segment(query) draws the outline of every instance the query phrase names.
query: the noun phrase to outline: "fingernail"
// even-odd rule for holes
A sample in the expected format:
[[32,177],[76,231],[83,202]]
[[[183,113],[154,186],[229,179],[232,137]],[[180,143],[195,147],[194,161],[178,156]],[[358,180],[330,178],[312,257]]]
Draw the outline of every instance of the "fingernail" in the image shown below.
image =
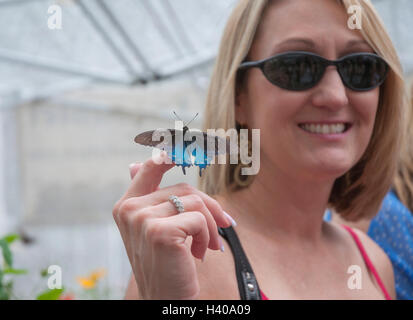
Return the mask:
[[225,215],[231,223],[231,224],[233,227],[237,226],[237,223],[236,222],[229,214],[224,211],[223,211]]
[[172,164],[172,160],[169,157],[167,152],[163,150],[157,155],[156,155],[153,159],[156,164]]
[[225,249],[221,238],[219,238],[220,251],[223,252],[225,251]]
[[135,162],[130,164],[129,163],[129,167],[130,171],[133,167],[138,166],[139,167],[143,164],[140,162]]

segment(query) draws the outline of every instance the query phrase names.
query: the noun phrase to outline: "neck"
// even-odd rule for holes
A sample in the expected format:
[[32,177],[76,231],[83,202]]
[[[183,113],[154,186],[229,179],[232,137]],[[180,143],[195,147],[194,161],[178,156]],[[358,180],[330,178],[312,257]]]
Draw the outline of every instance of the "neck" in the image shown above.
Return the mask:
[[236,219],[239,227],[258,232],[264,236],[281,241],[294,241],[310,243],[318,243],[321,239],[323,228],[323,217],[334,181],[334,179],[326,180],[309,179],[304,180],[298,175],[288,175],[280,170],[274,170],[274,166],[267,166],[262,163],[260,172],[249,187],[233,193],[225,198],[220,198],[223,202],[224,209]]

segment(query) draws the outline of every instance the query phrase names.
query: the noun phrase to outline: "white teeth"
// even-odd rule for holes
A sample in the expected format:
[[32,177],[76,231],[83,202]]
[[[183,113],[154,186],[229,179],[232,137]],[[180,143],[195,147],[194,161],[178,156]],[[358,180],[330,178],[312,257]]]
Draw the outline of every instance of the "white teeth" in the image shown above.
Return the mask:
[[300,127],[307,131],[312,133],[325,134],[337,134],[342,133],[346,130],[346,125],[343,123],[337,123],[339,124],[334,124],[330,125],[324,124],[323,125],[319,124],[304,124],[300,125]]

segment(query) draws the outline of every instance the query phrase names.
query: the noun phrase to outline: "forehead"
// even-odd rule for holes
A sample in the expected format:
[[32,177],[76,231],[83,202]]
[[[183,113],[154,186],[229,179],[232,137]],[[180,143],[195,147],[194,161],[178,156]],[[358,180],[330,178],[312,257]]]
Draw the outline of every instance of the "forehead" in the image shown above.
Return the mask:
[[[285,44],[286,50],[289,45],[300,45],[322,50],[332,46],[341,51],[349,42],[367,45],[360,31],[356,29],[349,29],[348,24],[351,14],[347,13],[345,8],[340,1],[334,0],[272,0],[264,13],[256,35],[252,49],[267,54],[275,47],[280,44]],[[293,38],[305,38],[311,40],[306,43],[303,41],[285,41]],[[282,51],[280,46],[279,51]]]

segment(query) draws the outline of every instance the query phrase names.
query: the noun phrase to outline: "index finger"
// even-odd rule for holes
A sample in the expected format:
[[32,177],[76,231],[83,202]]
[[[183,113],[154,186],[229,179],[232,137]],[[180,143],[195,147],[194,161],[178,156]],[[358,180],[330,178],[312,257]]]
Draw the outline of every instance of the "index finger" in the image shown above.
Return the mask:
[[122,201],[132,197],[137,197],[145,195],[151,193],[155,191],[159,185],[165,172],[172,168],[175,164],[171,162],[167,156],[167,152],[161,152],[160,154],[145,161],[142,166],[132,180],[132,182],[125,194],[121,199]]

